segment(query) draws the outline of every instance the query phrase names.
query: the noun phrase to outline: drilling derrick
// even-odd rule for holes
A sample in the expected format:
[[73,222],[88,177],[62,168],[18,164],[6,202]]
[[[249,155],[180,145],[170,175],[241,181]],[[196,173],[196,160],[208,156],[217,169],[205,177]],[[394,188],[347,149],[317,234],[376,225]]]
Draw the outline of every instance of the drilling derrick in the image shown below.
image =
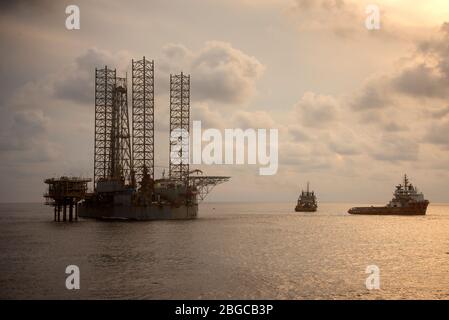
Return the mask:
[[154,181],[154,61],[147,61],[144,56],[142,60],[132,61],[132,115],[133,147],[132,149],[136,182],[140,185],[145,175],[145,181]]
[[113,116],[114,93],[116,82],[116,70],[108,69],[105,65],[105,69],[95,69],[95,135],[94,166],[94,188],[96,188],[97,182],[101,179],[106,179],[111,177],[112,168],[111,164],[112,142]]
[[129,129],[129,123],[127,97],[127,82],[126,78],[116,78],[116,71],[106,68],[102,69],[96,69],[95,102],[95,144],[94,167],[94,187],[97,188],[98,181],[114,180],[126,184],[131,184],[132,168],[131,147]]
[[133,185],[133,171],[129,123],[127,85],[127,78],[116,78],[116,85],[114,90],[113,127],[113,149],[112,154],[115,156],[112,162],[114,165],[114,169],[111,176],[123,179],[124,183],[128,185]]
[[185,75],[182,73],[175,75],[170,75],[170,140],[169,175],[170,179],[188,181],[189,169],[189,145],[190,101],[190,75]]
[[170,140],[169,179],[179,181],[187,187],[186,194],[195,194],[202,202],[210,191],[217,185],[228,181],[230,177],[216,176],[203,176],[203,172],[197,169],[190,171],[189,164],[189,143],[190,121],[190,75],[185,75],[182,73],[175,75],[170,75]]

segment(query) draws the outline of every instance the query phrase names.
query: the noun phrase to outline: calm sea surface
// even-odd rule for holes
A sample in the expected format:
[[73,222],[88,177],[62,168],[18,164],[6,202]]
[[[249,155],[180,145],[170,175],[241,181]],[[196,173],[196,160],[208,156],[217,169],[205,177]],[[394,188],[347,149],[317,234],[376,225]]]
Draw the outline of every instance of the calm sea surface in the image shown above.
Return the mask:
[[[292,213],[294,203],[267,203],[243,204],[207,203],[200,206],[200,218],[192,221],[112,222],[85,220],[74,223],[54,223],[51,208],[38,204],[0,204],[0,298],[30,298],[161,299],[419,299],[427,298],[449,299],[449,205],[430,205],[427,216],[406,217],[392,216],[352,216],[345,213],[351,204],[321,204],[318,213]],[[81,278],[81,289],[70,291],[65,288],[66,265],[79,265]],[[380,269],[380,290],[366,290],[365,282],[368,275],[365,271],[368,265],[377,265]]]

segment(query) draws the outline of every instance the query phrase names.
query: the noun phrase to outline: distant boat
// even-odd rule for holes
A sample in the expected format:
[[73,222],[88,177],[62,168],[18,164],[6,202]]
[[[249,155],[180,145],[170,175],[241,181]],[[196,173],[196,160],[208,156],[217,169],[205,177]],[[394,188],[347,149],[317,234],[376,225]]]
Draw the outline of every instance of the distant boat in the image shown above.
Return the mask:
[[407,175],[404,175],[404,179],[403,184],[397,185],[394,193],[394,197],[386,206],[380,207],[358,207],[352,208],[347,212],[351,214],[372,215],[425,215],[429,202],[429,201],[425,199],[423,194],[417,190],[418,189],[409,182]]
[[314,193],[314,191],[309,191],[309,182],[307,182],[307,191],[302,191],[300,196],[298,199],[295,209],[296,212],[313,212],[317,211],[317,202],[316,197]]

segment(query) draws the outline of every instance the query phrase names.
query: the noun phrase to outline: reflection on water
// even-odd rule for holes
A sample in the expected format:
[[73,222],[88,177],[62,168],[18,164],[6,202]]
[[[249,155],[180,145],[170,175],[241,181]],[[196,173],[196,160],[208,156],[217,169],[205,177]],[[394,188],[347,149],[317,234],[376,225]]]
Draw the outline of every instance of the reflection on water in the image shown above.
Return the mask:
[[[0,204],[0,298],[72,298],[207,299],[334,299],[449,298],[449,205],[430,205],[427,216],[402,217],[398,216],[352,216],[345,213],[352,204],[321,204],[318,213],[293,213],[293,204],[237,204],[211,203],[200,206],[200,219],[189,221],[116,222],[85,220],[76,223],[53,223],[51,209],[38,204]],[[71,292],[65,288],[65,267],[71,264],[79,265],[81,274],[81,290]],[[368,291],[365,286],[365,267],[373,264],[379,266],[381,274],[381,290]]]

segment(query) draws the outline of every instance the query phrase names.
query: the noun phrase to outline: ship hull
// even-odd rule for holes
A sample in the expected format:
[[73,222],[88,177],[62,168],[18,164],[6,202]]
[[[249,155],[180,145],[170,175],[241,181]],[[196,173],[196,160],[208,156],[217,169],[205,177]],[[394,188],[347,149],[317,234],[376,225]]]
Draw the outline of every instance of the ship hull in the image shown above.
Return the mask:
[[423,202],[411,204],[405,207],[386,207],[388,206],[382,207],[358,207],[352,208],[347,212],[351,214],[366,215],[407,215],[411,216],[416,215],[425,215],[429,202]]
[[168,204],[157,205],[159,204],[154,204],[146,206],[103,206],[87,205],[83,203],[78,206],[78,216],[82,218],[88,218],[110,220],[135,220],[139,221],[156,220],[185,220],[198,218],[198,204],[190,205],[173,206]]
[[316,212],[317,210],[317,208],[315,207],[304,207],[296,206],[295,208],[295,212]]

